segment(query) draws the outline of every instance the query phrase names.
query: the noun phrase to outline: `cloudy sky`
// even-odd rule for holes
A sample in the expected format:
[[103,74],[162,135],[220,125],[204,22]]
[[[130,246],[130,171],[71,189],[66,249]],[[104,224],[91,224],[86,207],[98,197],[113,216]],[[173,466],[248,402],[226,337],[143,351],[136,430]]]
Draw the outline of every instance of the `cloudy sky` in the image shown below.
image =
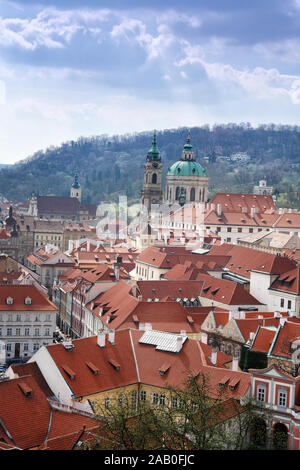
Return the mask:
[[264,123],[300,124],[300,0],[194,0],[155,0],[151,1],[135,0],[30,0],[10,1],[0,0],[0,163],[12,163],[28,156],[39,149],[83,136],[106,134],[112,135],[138,131],[231,122],[250,122],[253,126]]

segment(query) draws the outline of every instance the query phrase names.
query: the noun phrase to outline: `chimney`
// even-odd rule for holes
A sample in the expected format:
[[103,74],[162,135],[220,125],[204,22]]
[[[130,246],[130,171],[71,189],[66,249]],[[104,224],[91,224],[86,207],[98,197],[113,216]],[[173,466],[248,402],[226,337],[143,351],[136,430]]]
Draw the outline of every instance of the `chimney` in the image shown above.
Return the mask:
[[138,285],[134,284],[132,286],[132,295],[135,297],[137,297],[137,286]]
[[239,360],[237,356],[234,356],[232,362],[232,370],[234,371],[238,371],[238,366]]
[[251,207],[251,209],[250,213],[251,217],[254,217],[256,210],[255,212],[255,207]]
[[220,216],[222,215],[222,205],[221,204],[217,204],[217,215]]
[[251,341],[253,341],[255,334],[255,332],[250,332],[250,333],[249,337]]
[[114,330],[110,330],[108,334],[108,340],[111,344],[115,344],[115,332]]
[[217,363],[217,349],[215,348],[212,349],[211,357],[211,361],[213,365],[216,365]]
[[213,210],[214,212],[215,208],[215,204],[213,203],[212,202],[210,206],[211,210]]
[[119,275],[120,273],[120,268],[118,264],[117,263],[114,267],[114,272],[116,280],[119,281],[120,277]]
[[182,347],[183,341],[183,337],[181,336],[177,336],[176,348],[176,352],[179,353]]
[[65,335],[64,339],[62,343],[63,345],[66,350],[71,350],[75,347],[74,346],[72,343],[72,337],[71,339],[70,335]]
[[98,330],[97,339],[97,343],[99,347],[104,348],[105,346],[105,338],[106,334],[104,330],[103,329],[99,329],[101,330]]
[[201,336],[201,342],[205,344],[207,344],[207,338],[208,340],[207,335],[206,333],[202,333]]

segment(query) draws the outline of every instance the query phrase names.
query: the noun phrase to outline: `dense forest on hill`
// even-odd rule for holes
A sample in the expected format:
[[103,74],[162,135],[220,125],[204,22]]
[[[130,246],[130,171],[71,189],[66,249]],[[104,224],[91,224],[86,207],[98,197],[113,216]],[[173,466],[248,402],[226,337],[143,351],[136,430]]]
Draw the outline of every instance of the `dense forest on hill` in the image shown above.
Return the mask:
[[[47,148],[36,153],[25,160],[6,168],[0,169],[0,193],[9,200],[25,201],[33,190],[41,195],[68,195],[73,181],[74,173],[78,172],[83,192],[83,202],[96,204],[103,200],[118,201],[119,194],[126,194],[130,204],[138,201],[143,182],[143,171],[146,154],[151,146],[153,132],[143,132],[134,134],[120,135],[110,137],[105,135],[86,137],[81,137],[76,141],[65,142],[60,146]],[[279,206],[300,208],[300,127],[270,124],[254,128],[249,123],[235,124],[231,123],[211,127],[207,125],[191,128],[191,142],[194,148],[196,159],[206,167],[210,180],[210,194],[220,191],[243,192],[253,192],[253,187],[261,179],[267,178],[267,184],[273,186]],[[181,153],[187,137],[187,127],[157,131],[157,141],[161,154],[165,174],[169,166],[181,157]],[[219,160],[221,156],[228,157],[237,152],[246,152],[251,159],[246,163]]]

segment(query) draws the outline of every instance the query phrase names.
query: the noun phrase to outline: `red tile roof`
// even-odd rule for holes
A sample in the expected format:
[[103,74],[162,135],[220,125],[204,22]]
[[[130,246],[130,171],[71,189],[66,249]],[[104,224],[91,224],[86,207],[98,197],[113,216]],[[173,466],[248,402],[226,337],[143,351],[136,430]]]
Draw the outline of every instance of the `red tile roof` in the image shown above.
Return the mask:
[[294,322],[286,321],[283,327],[279,327],[272,349],[270,351],[271,356],[280,356],[288,358],[291,358],[290,343],[294,340],[300,338],[300,324]]
[[276,207],[271,195],[266,195],[245,194],[239,193],[216,193],[211,200],[209,204],[214,204],[217,208],[217,204],[221,204],[223,212],[242,212],[242,207],[246,208],[248,213],[250,213],[252,207],[256,207],[260,213],[268,210],[272,210],[276,211]]
[[213,246],[209,253],[214,254],[226,254],[231,257],[226,266],[229,272],[240,275],[247,278],[250,278],[250,271],[253,270],[273,274],[280,274],[296,267],[296,262],[284,256],[279,256],[253,249],[237,245],[224,244],[217,246]]
[[296,212],[298,213],[283,213],[278,219],[274,226],[277,228],[284,229],[292,230],[294,228],[299,228],[300,226],[300,212]]
[[75,215],[79,214],[80,206],[80,201],[76,198],[67,197],[47,196],[38,196],[37,200],[38,212],[43,213],[73,214]]
[[271,346],[277,331],[277,329],[272,329],[264,327],[261,326],[258,330],[258,331],[254,340],[254,341],[251,346],[251,350],[256,351],[267,353],[269,352]]
[[298,295],[300,294],[300,266],[297,266],[296,268],[289,271],[284,272],[284,274],[281,274],[272,284],[270,288],[271,290],[275,289],[281,291],[291,293]]
[[[212,382],[216,384],[222,375],[224,377],[224,368],[206,366],[206,355],[212,349],[196,340],[186,339],[179,353],[170,352],[158,348],[153,344],[142,343],[141,339],[145,332],[136,330],[120,330],[115,333],[114,345],[107,340],[104,349],[98,346],[96,337],[83,338],[73,341],[74,347],[71,351],[66,351],[61,344],[47,346],[48,352],[73,393],[76,397],[89,395],[136,383],[141,383],[159,387],[182,386],[189,372],[198,373],[202,371],[208,374]],[[250,378],[248,374],[225,370],[230,378],[238,377],[240,382],[237,388],[230,392],[231,396],[238,397],[246,393],[250,384]],[[73,381],[64,371],[62,364],[67,364],[76,373]],[[99,374],[94,375],[86,364],[87,360],[92,361],[99,370]],[[161,375],[160,370],[166,362],[170,365],[165,374]],[[111,359],[121,365],[118,369],[111,366]],[[219,357],[222,364],[227,360],[228,356],[224,355]]]
[[[36,364],[27,364],[23,366],[23,372],[30,373],[34,375],[27,375],[0,382],[0,438],[2,437],[7,444],[14,445],[21,449],[27,449],[44,446],[47,439],[57,439],[55,446],[48,446],[48,448],[55,448],[61,450],[66,450],[70,447],[65,447],[68,440],[68,435],[74,433],[82,433],[83,425],[87,429],[94,429],[98,426],[98,422],[91,416],[83,415],[76,411],[70,412],[63,411],[52,408],[47,399],[49,389],[40,376]],[[17,372],[22,372],[20,367]],[[74,445],[77,441],[73,438]]]
[[[56,312],[58,309],[44,294],[33,285],[2,285],[0,289],[0,311],[45,311],[49,311]],[[10,297],[13,299],[13,304],[7,304],[6,299]],[[31,300],[31,304],[25,304],[25,300],[28,296]]]

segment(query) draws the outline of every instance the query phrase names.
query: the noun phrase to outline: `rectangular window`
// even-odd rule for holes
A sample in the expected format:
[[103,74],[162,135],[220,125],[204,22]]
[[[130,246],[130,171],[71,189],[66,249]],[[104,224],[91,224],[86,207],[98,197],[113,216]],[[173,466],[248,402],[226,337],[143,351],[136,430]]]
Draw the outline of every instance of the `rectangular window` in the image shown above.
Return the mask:
[[30,329],[29,328],[25,328],[25,336],[29,336],[30,334]]
[[240,233],[242,232],[242,228],[239,227],[238,230],[239,234]]
[[283,308],[284,306],[284,300],[282,297],[280,300],[280,307]]
[[111,398],[107,397],[105,399],[105,408],[109,408],[110,404],[110,399]]
[[34,336],[39,336],[40,332],[39,334],[39,328],[35,328],[34,331]]
[[249,231],[249,233],[253,233],[253,228],[250,228]]
[[231,230],[231,227],[228,227],[227,230],[227,232],[231,232],[232,228]]
[[171,400],[171,407],[173,408],[177,408],[178,406],[178,401],[179,403],[178,397],[174,397],[174,395]]
[[6,348],[7,351],[12,351],[12,347],[11,343],[7,343]]
[[40,346],[39,343],[34,343],[33,348],[34,351],[40,350],[39,349]]
[[258,386],[257,391],[257,400],[263,402],[267,401],[266,400],[266,388],[267,387],[259,385],[261,386]]
[[290,309],[291,309],[291,300],[288,300],[288,303],[287,308]]
[[146,400],[146,391],[144,390],[143,389],[140,393],[140,401],[145,402]]
[[50,336],[50,328],[46,328],[45,331],[45,336]]
[[161,394],[159,398],[159,404],[161,405],[165,405],[165,394]]
[[20,328],[16,328],[16,336],[20,336],[21,334],[21,329]]
[[137,406],[137,391],[135,390],[133,390],[131,396],[132,406],[132,410],[136,410]]
[[46,314],[46,320],[44,321],[48,322],[51,321],[51,315],[50,314]]
[[227,242],[231,242],[231,238],[229,237],[227,237]]
[[12,328],[7,328],[7,336],[12,336]]
[[21,315],[18,314],[16,317],[16,321],[19,322],[21,322]]
[[153,393],[152,396],[152,403],[154,404],[158,404],[159,402],[159,394],[157,393]]
[[280,391],[279,389],[278,400],[278,405],[286,407],[287,405],[287,391],[282,389]]
[[29,344],[28,343],[24,343],[23,349],[24,351],[28,351],[29,349]]

